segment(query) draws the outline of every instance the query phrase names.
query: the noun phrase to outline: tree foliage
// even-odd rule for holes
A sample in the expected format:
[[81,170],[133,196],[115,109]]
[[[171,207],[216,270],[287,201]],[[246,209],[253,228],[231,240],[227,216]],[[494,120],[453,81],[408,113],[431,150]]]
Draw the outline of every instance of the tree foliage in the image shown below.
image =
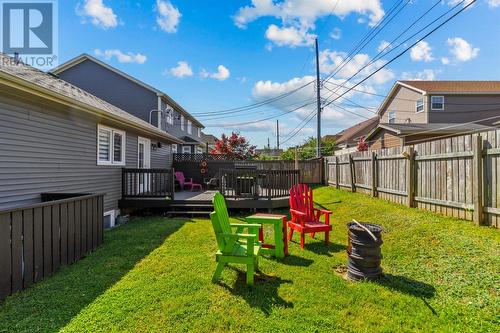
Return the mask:
[[[303,160],[310,159],[316,157],[316,147],[317,139],[313,137],[308,137],[297,149],[298,160]],[[333,155],[336,145],[335,139],[331,138],[322,138],[321,147],[321,152],[323,156],[329,156]],[[281,154],[281,159],[288,160],[295,160],[295,147],[291,147]]]
[[251,145],[247,139],[243,136],[238,133],[232,132],[230,136],[225,135],[227,134],[222,134],[221,138],[216,140],[214,149],[211,150],[210,154],[224,154],[231,158],[243,160],[252,159],[256,156],[255,152],[256,146]]

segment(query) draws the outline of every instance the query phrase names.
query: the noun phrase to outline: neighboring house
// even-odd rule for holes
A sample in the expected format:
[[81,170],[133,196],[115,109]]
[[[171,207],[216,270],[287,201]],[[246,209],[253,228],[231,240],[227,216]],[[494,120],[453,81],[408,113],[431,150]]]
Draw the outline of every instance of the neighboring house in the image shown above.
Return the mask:
[[210,152],[211,150],[215,148],[215,144],[218,139],[214,136],[215,135],[202,133],[202,140],[205,146],[205,148],[204,148],[206,152]]
[[[172,152],[177,153],[195,153],[203,151],[202,134],[203,125],[183,108],[165,93],[113,67],[87,54],[83,54],[54,69],[52,73],[74,85],[79,87],[137,117],[156,126],[160,129],[182,140],[182,144],[172,146]],[[159,113],[158,110],[165,110]]]
[[397,81],[379,108],[380,124],[366,137],[372,149],[384,148],[418,143],[445,136],[447,137],[490,129],[500,118],[500,81]]
[[336,150],[345,150],[349,148],[357,147],[360,138],[365,136],[369,134],[374,128],[376,128],[379,122],[379,116],[374,117],[354,125],[336,134]]
[[39,202],[41,192],[105,193],[104,200],[105,223],[111,224],[118,213],[118,201],[121,197],[122,175],[122,168],[167,168],[172,144],[182,143],[179,139],[71,84],[34,68],[16,62],[13,58],[0,53],[0,209],[14,207]]

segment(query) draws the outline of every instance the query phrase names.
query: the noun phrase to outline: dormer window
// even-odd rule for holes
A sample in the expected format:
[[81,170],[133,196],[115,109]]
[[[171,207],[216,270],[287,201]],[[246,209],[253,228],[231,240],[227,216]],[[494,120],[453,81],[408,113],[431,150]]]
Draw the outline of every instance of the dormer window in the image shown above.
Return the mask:
[[189,120],[187,120],[187,130],[188,134],[190,134],[191,136],[192,132],[192,122]]
[[434,110],[444,110],[444,96],[431,96],[431,109]]
[[185,128],[185,119],[183,115],[181,115],[180,122],[180,126],[181,130],[183,130],[184,132]]
[[391,123],[395,123],[396,121],[396,112],[394,111],[390,111],[388,114],[388,122]]
[[421,98],[416,101],[416,110],[417,114],[418,112],[422,112],[424,109],[424,100],[425,99]]

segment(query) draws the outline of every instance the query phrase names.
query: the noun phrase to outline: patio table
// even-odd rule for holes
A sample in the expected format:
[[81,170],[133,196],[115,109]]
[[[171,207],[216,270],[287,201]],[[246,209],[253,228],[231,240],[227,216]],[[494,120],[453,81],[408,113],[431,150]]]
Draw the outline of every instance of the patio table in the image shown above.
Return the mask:
[[[261,227],[259,231],[259,240],[262,244],[261,253],[273,255],[277,258],[284,258],[288,253],[287,226],[287,215],[267,214],[260,214],[255,214],[246,218],[246,223],[257,224],[261,224]],[[274,231],[274,244],[268,244],[264,242],[264,234],[263,225],[265,224],[269,224],[273,225]]]

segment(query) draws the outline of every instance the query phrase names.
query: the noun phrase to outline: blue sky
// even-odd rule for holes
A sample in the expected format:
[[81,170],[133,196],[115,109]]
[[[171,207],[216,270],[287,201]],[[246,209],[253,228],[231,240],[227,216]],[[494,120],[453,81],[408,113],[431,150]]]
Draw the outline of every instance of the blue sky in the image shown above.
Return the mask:
[[[322,78],[327,77],[345,58],[347,53],[389,13],[392,6],[399,3],[402,10],[340,71],[335,75],[322,91],[324,98],[332,94],[326,88],[336,90],[335,83],[350,86],[374,71],[403,49],[404,45],[370,65],[351,81],[344,81],[372,59],[383,42],[390,41],[436,2],[431,0],[398,1],[364,0],[233,0],[229,1],[211,0],[151,0],[147,1],[103,0],[59,1],[59,58],[61,63],[83,53],[88,53],[166,92],[208,126],[205,132],[217,135],[235,130],[247,136],[251,142],[260,146],[266,144],[268,136],[275,143],[275,119],[260,120],[277,116],[311,101],[315,93],[312,84],[276,102],[238,113],[207,113],[242,106],[265,100],[293,90],[312,80],[314,75],[313,40],[316,35],[320,42]],[[385,96],[396,79],[479,80],[500,80],[500,0],[478,0],[475,4],[407,53],[356,89]],[[366,93],[352,92],[345,96],[366,109],[342,99],[324,110],[323,134],[331,134],[374,115],[368,110],[379,105],[381,98]],[[313,104],[279,117],[282,137],[286,147],[297,144],[307,136],[314,135],[315,119],[306,124],[301,131],[292,131],[299,125],[303,125],[315,108]],[[440,3],[410,31],[414,32],[458,3],[456,11],[471,0],[447,0]],[[410,32],[384,50],[388,51],[412,33]]]

